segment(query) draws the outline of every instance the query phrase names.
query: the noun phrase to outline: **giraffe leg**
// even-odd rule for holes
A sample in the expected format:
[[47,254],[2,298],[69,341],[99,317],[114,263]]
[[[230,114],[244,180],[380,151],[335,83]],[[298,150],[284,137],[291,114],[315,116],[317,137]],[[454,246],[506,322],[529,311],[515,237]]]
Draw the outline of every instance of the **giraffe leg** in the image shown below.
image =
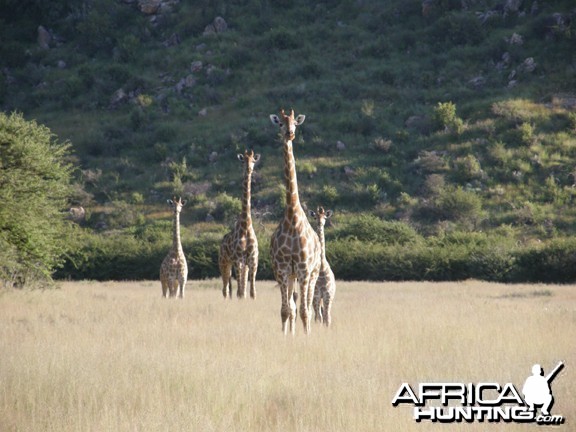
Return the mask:
[[312,298],[309,299],[309,286],[310,280],[307,274],[305,276],[298,280],[300,287],[300,315],[304,328],[305,335],[310,333],[310,318],[311,306]]
[[170,280],[169,281],[169,297],[171,297],[171,298],[176,296],[177,290],[176,281],[172,279]]
[[293,294],[295,278],[291,276],[287,276],[282,278],[280,283],[282,304],[281,309],[282,331],[287,336],[289,327],[292,335],[295,335],[296,306],[293,298]]
[[238,265],[238,289],[237,296],[240,300],[246,298],[246,292],[248,276],[248,268],[245,257],[242,257]]
[[321,288],[318,286],[316,286],[314,293],[313,303],[313,307],[315,315],[315,321],[319,321],[321,324],[323,321],[323,316],[321,306],[321,299],[322,301],[321,292]]
[[231,294],[232,287],[231,286],[231,278],[232,266],[228,263],[220,262],[220,270],[223,283],[222,295],[226,298],[228,297],[228,292],[230,292],[230,298],[232,297]]
[[253,299],[257,298],[256,297],[256,293],[255,282],[257,270],[257,261],[255,264],[253,261],[249,267],[249,271],[250,291],[250,297]]
[[325,316],[324,323],[328,328],[331,324],[331,309],[332,307],[331,296],[326,292],[323,299],[324,308]]
[[165,298],[169,297],[168,296],[168,285],[167,281],[163,278],[161,280],[162,292],[162,296]]
[[297,308],[294,297],[296,278],[291,275],[288,279],[288,297],[290,316],[289,314],[290,322],[290,330],[292,335],[295,335],[296,326],[296,322]]
[[282,331],[286,336],[288,329],[288,322],[290,318],[290,308],[288,296],[289,296],[287,283],[283,280],[280,287],[281,293],[281,313]]
[[310,274],[302,272],[303,274],[300,290],[303,297],[301,301],[301,316],[304,326],[306,334],[309,334],[311,329],[311,318],[313,307],[312,308],[315,287],[319,275],[319,271],[312,271]]
[[[242,279],[240,263],[236,262],[234,264],[234,271],[237,284],[237,290],[236,294],[237,298],[241,298],[241,281]],[[231,292],[229,296],[232,296]]]
[[[309,314],[311,314],[312,308],[313,297],[315,293],[315,288],[319,276],[319,272],[317,271],[313,271],[310,276],[310,278],[308,288],[308,304]],[[321,311],[322,313],[322,308]]]
[[187,281],[185,277],[181,277],[179,281],[179,296],[182,300],[184,298],[185,294],[185,289],[186,283]]

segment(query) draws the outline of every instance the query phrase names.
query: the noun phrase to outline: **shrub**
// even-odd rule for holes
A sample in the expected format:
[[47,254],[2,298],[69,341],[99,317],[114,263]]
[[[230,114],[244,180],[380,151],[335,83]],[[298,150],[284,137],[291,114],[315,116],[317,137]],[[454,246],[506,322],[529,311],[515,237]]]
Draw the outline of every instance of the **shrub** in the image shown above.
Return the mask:
[[524,122],[518,126],[517,125],[516,132],[516,139],[519,144],[526,146],[530,146],[535,142],[534,131],[534,126],[530,123]]
[[415,243],[421,240],[421,236],[411,227],[405,223],[396,221],[386,221],[369,214],[363,214],[354,218],[344,227],[337,232],[338,237],[351,238],[366,242],[376,242],[382,244],[402,244]]
[[456,105],[452,102],[441,103],[440,101],[434,109],[434,120],[438,128],[458,134],[462,133],[464,129],[464,124],[463,120],[459,118],[456,114]]
[[216,221],[229,221],[236,217],[240,213],[242,206],[241,200],[237,198],[231,196],[226,193],[221,193],[216,197],[215,202],[215,207],[212,213],[212,215]]
[[454,177],[456,181],[461,182],[469,182],[473,180],[478,179],[482,177],[483,172],[481,168],[480,163],[477,158],[473,155],[468,155],[466,156],[457,158],[454,162]]
[[428,194],[432,195],[436,195],[440,193],[445,187],[445,179],[444,175],[440,174],[431,174],[426,177],[425,182],[425,189]]
[[505,168],[509,168],[509,163],[513,158],[514,154],[511,150],[506,148],[505,144],[501,142],[497,142],[488,149],[491,160],[501,167]]
[[388,153],[390,150],[393,144],[391,140],[380,136],[373,140],[373,147],[378,150],[383,152],[384,153]]
[[514,276],[515,281],[530,282],[539,282],[548,283],[553,282],[568,283],[572,283],[576,282],[576,238],[568,238],[553,240],[546,244],[518,250],[516,254],[516,260],[517,264]]
[[569,123],[568,127],[571,132],[576,132],[576,113],[574,112],[569,112],[567,115],[568,119],[568,123]]
[[304,176],[309,176],[307,177],[311,178],[316,174],[317,170],[317,168],[312,162],[308,161],[304,161],[300,162],[297,162],[297,172]]
[[517,222],[522,225],[533,225],[541,223],[544,220],[545,214],[544,210],[538,205],[530,201],[525,201],[519,206],[515,209],[515,217]]
[[339,201],[340,196],[336,187],[332,185],[323,185],[321,193],[318,201],[323,203],[328,206],[332,206]]
[[436,151],[429,151],[423,150],[419,152],[417,159],[414,160],[413,165],[420,170],[426,173],[431,173],[435,172],[444,171],[448,168],[448,164],[446,159]]
[[514,254],[511,249],[499,245],[495,245],[472,252],[470,256],[469,264],[470,272],[470,277],[483,280],[503,282],[507,282],[511,280],[516,263]]
[[383,194],[380,188],[377,184],[373,183],[366,186],[366,193],[370,204],[374,205],[378,203],[381,199],[383,195]]
[[448,220],[459,222],[469,223],[476,227],[482,216],[482,203],[481,199],[476,193],[468,191],[461,187],[454,188],[450,187],[441,192],[436,200],[435,205],[439,215],[439,219]]
[[[159,268],[171,245],[169,241],[160,239],[171,232],[171,224],[162,224],[151,230],[159,232],[144,234],[140,238],[125,234],[117,235],[85,234],[75,250],[68,255],[66,263],[56,274],[57,279],[67,279],[80,280],[84,279],[97,280],[157,280],[159,276]],[[217,265],[220,236],[203,235],[192,240],[182,239],[182,244],[188,264],[188,280],[212,277],[218,277],[218,269]]]

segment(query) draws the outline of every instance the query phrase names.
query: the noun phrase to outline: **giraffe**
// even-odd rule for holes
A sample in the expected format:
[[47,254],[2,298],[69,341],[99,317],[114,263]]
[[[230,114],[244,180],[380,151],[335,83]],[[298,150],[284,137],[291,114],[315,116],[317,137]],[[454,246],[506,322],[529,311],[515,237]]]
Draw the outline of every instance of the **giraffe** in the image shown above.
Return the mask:
[[223,282],[223,296],[232,298],[232,290],[231,277],[232,267],[235,266],[236,274],[238,281],[237,298],[245,298],[248,281],[250,282],[250,295],[254,300],[256,296],[255,281],[258,264],[258,257],[259,253],[257,240],[252,223],[251,212],[251,178],[255,164],[260,158],[260,154],[254,154],[253,150],[246,150],[244,154],[237,154],[238,159],[243,163],[244,169],[242,203],[242,211],[232,231],[225,235],[221,244],[219,258],[219,266]]
[[180,298],[184,298],[185,287],[187,280],[188,269],[186,259],[182,247],[180,237],[180,213],[186,202],[181,200],[181,198],[166,201],[173,209],[173,240],[172,247],[162,263],[160,269],[160,277],[163,297],[174,297],[178,294]]
[[316,212],[311,210],[310,214],[317,222],[317,230],[321,246],[321,265],[319,275],[315,288],[313,303],[315,314],[315,320],[322,322],[328,327],[331,323],[331,310],[336,290],[335,277],[333,272],[326,258],[325,247],[325,242],[324,227],[327,220],[334,214],[330,209],[325,211],[323,207],[318,207]]
[[311,226],[302,207],[299,199],[293,148],[296,127],[302,124],[305,119],[305,115],[300,115],[295,118],[293,109],[287,116],[282,109],[280,118],[276,115],[270,115],[271,122],[279,127],[283,143],[284,174],[286,185],[286,205],[284,217],[273,234],[270,246],[273,270],[276,281],[280,285],[282,302],[281,309],[281,317],[283,333],[287,334],[289,324],[291,333],[295,335],[296,306],[295,299],[295,283],[298,282],[300,290],[300,314],[306,335],[310,332],[310,318],[314,290],[320,267],[320,242],[318,236]]

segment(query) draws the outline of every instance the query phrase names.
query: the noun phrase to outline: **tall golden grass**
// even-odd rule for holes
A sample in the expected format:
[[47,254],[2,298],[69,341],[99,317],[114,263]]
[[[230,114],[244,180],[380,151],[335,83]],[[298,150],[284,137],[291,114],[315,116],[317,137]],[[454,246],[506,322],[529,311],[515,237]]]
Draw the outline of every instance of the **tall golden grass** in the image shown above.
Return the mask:
[[387,283],[339,282],[331,329],[316,324],[307,338],[299,321],[296,337],[285,337],[281,331],[279,292],[272,282],[259,282],[257,300],[223,300],[219,281],[190,281],[185,300],[161,300],[160,282],[100,283],[63,283],[61,289],[46,291],[0,290],[0,431],[414,431],[418,430],[513,431],[535,430],[536,425],[495,423],[446,424],[413,422],[411,406],[392,407],[391,401],[401,383],[440,382],[513,382],[520,390],[534,363],[541,363],[546,372],[562,359],[567,365],[551,385],[556,402],[551,413],[565,416],[564,430],[570,430],[576,420],[576,386],[573,372],[576,368],[576,290],[574,286],[499,285],[472,281],[460,283]]

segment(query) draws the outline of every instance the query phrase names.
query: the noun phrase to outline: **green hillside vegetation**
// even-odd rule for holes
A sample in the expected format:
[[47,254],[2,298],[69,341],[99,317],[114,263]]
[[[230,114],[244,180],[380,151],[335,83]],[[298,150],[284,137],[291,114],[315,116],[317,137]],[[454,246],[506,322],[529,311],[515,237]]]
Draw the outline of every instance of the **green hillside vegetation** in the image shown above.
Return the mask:
[[[576,281],[576,211],[573,200],[576,171],[576,9],[572,0],[529,1],[525,0],[331,0],[312,2],[297,0],[162,1],[158,0],[57,0],[52,2],[5,0],[0,7],[0,111],[17,112],[46,126],[63,141],[70,141],[75,156],[77,188],[69,203],[86,209],[75,249],[55,276],[65,278],[120,279],[157,278],[159,265],[170,243],[170,212],[164,201],[173,195],[184,195],[190,202],[182,213],[183,239],[192,278],[216,276],[218,243],[239,212],[242,170],[235,155],[249,147],[262,155],[253,178],[253,211],[262,250],[258,278],[271,277],[267,242],[283,210],[282,153],[276,130],[267,117],[283,108],[306,114],[306,122],[298,129],[295,147],[301,200],[310,208],[322,205],[335,211],[334,226],[327,228],[327,254],[338,279],[459,279]],[[45,39],[39,38],[39,25],[46,29]]]

